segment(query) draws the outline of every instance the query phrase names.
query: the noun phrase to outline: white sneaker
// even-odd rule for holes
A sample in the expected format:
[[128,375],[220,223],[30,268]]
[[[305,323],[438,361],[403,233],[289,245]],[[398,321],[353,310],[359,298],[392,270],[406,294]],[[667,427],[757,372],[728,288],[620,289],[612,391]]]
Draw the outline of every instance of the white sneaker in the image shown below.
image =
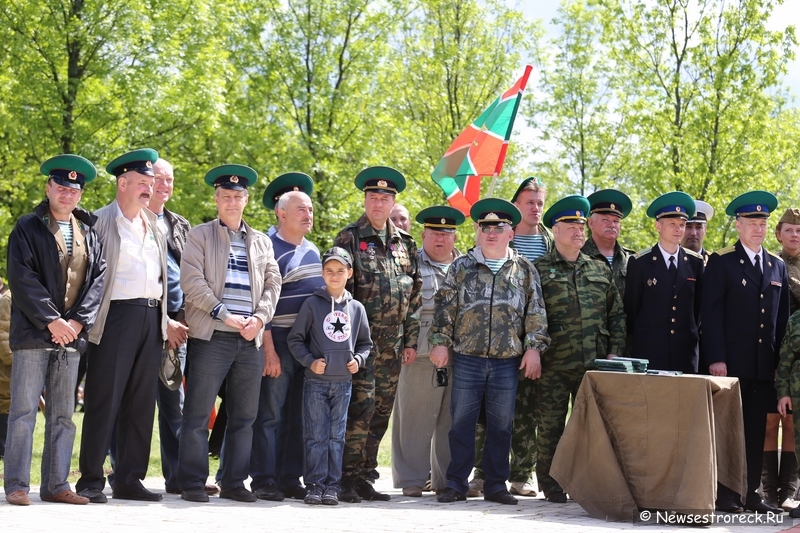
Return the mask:
[[479,478],[473,478],[469,483],[469,489],[467,495],[469,497],[477,497],[483,495],[483,490],[484,480]]
[[510,493],[514,495],[533,497],[537,497],[537,492],[533,484],[529,482],[511,482]]

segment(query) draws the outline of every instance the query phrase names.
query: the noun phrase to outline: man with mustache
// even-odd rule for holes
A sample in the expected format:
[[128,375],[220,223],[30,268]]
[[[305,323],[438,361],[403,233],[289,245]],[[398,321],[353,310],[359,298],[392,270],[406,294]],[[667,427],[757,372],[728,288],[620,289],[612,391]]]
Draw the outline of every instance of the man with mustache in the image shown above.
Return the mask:
[[621,221],[632,211],[632,203],[629,197],[620,191],[605,188],[588,196],[591,214],[588,219],[588,227],[592,231],[581,252],[591,257],[606,260],[611,268],[614,281],[621,298],[624,297],[628,258],[636,252],[622,246],[618,243],[621,227]]
[[714,210],[708,203],[701,200],[695,200],[696,211],[694,216],[687,220],[686,225],[686,230],[682,241],[681,246],[701,255],[706,265],[710,254],[704,247],[704,240],[706,235],[708,222],[713,218]]
[[106,503],[107,499],[103,492],[105,481],[103,465],[116,421],[117,442],[113,498],[158,502],[163,496],[146,489],[141,482],[147,474],[154,417],[158,374],[163,343],[168,340],[167,285],[168,280],[166,239],[157,223],[157,217],[147,209],[152,196],[155,181],[153,167],[159,156],[154,149],[139,149],[122,155],[108,164],[105,170],[116,177],[117,194],[115,200],[97,211],[95,229],[103,246],[103,257],[107,265],[105,284],[96,322],[89,335],[88,365],[85,392],[85,406],[80,455],[81,477],[76,484],[77,492],[94,503]]

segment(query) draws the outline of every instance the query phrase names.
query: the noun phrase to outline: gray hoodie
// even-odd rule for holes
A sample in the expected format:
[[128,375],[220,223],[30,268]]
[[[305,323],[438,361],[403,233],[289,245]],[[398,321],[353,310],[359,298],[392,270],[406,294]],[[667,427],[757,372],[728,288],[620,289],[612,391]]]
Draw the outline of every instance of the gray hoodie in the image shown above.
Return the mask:
[[[336,302],[324,287],[319,287],[304,302],[286,341],[293,355],[306,369],[305,376],[311,379],[334,382],[352,380],[346,364],[355,357],[361,369],[364,365],[372,346],[365,309],[361,303],[353,299],[351,294],[345,289],[342,301]],[[309,367],[318,358],[325,358],[326,366],[324,374],[315,374]]]

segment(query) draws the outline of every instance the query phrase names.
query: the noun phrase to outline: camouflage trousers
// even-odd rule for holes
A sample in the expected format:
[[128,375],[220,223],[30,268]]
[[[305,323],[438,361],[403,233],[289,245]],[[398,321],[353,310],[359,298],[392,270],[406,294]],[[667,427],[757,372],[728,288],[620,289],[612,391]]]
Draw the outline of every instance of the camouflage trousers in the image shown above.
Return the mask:
[[557,446],[564,430],[570,403],[570,395],[574,400],[585,372],[585,368],[570,370],[543,370],[542,377],[537,380],[536,397],[536,410],[538,423],[536,476],[539,488],[543,491],[545,496],[563,490],[549,474],[550,469]]
[[351,399],[348,411],[343,462],[343,480],[351,481],[360,478],[364,478],[378,466],[378,451],[380,443],[386,432],[393,407],[402,363],[400,354],[402,349],[402,339],[373,338],[374,345],[365,367],[353,376]]
[[[511,449],[510,476],[509,481],[514,482],[530,482],[536,465],[537,452],[536,425],[536,380],[531,380],[520,375],[517,391]],[[476,456],[474,477],[478,479],[484,479],[484,474],[481,467],[481,462],[485,437],[485,409],[482,408],[476,428]]]

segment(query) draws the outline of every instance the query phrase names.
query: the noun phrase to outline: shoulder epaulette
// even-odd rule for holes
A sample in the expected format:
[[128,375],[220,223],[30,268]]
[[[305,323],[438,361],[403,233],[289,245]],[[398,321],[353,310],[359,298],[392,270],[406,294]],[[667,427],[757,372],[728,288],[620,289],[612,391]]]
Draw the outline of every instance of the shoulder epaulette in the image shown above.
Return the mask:
[[692,256],[698,258],[702,260],[703,259],[702,255],[701,255],[696,252],[685,247],[682,247],[683,250],[687,255]]
[[620,245],[621,250],[631,255],[636,254],[636,251],[632,249]]
[[634,253],[634,257],[638,259],[639,258],[650,253],[653,249],[653,247],[652,246],[645,249],[638,252],[639,253]]
[[717,252],[713,252],[719,255],[724,255],[734,251],[735,250],[735,246],[729,246],[716,251]]
[[784,261],[779,255],[769,251],[767,251],[769,255],[781,261],[782,262]]

